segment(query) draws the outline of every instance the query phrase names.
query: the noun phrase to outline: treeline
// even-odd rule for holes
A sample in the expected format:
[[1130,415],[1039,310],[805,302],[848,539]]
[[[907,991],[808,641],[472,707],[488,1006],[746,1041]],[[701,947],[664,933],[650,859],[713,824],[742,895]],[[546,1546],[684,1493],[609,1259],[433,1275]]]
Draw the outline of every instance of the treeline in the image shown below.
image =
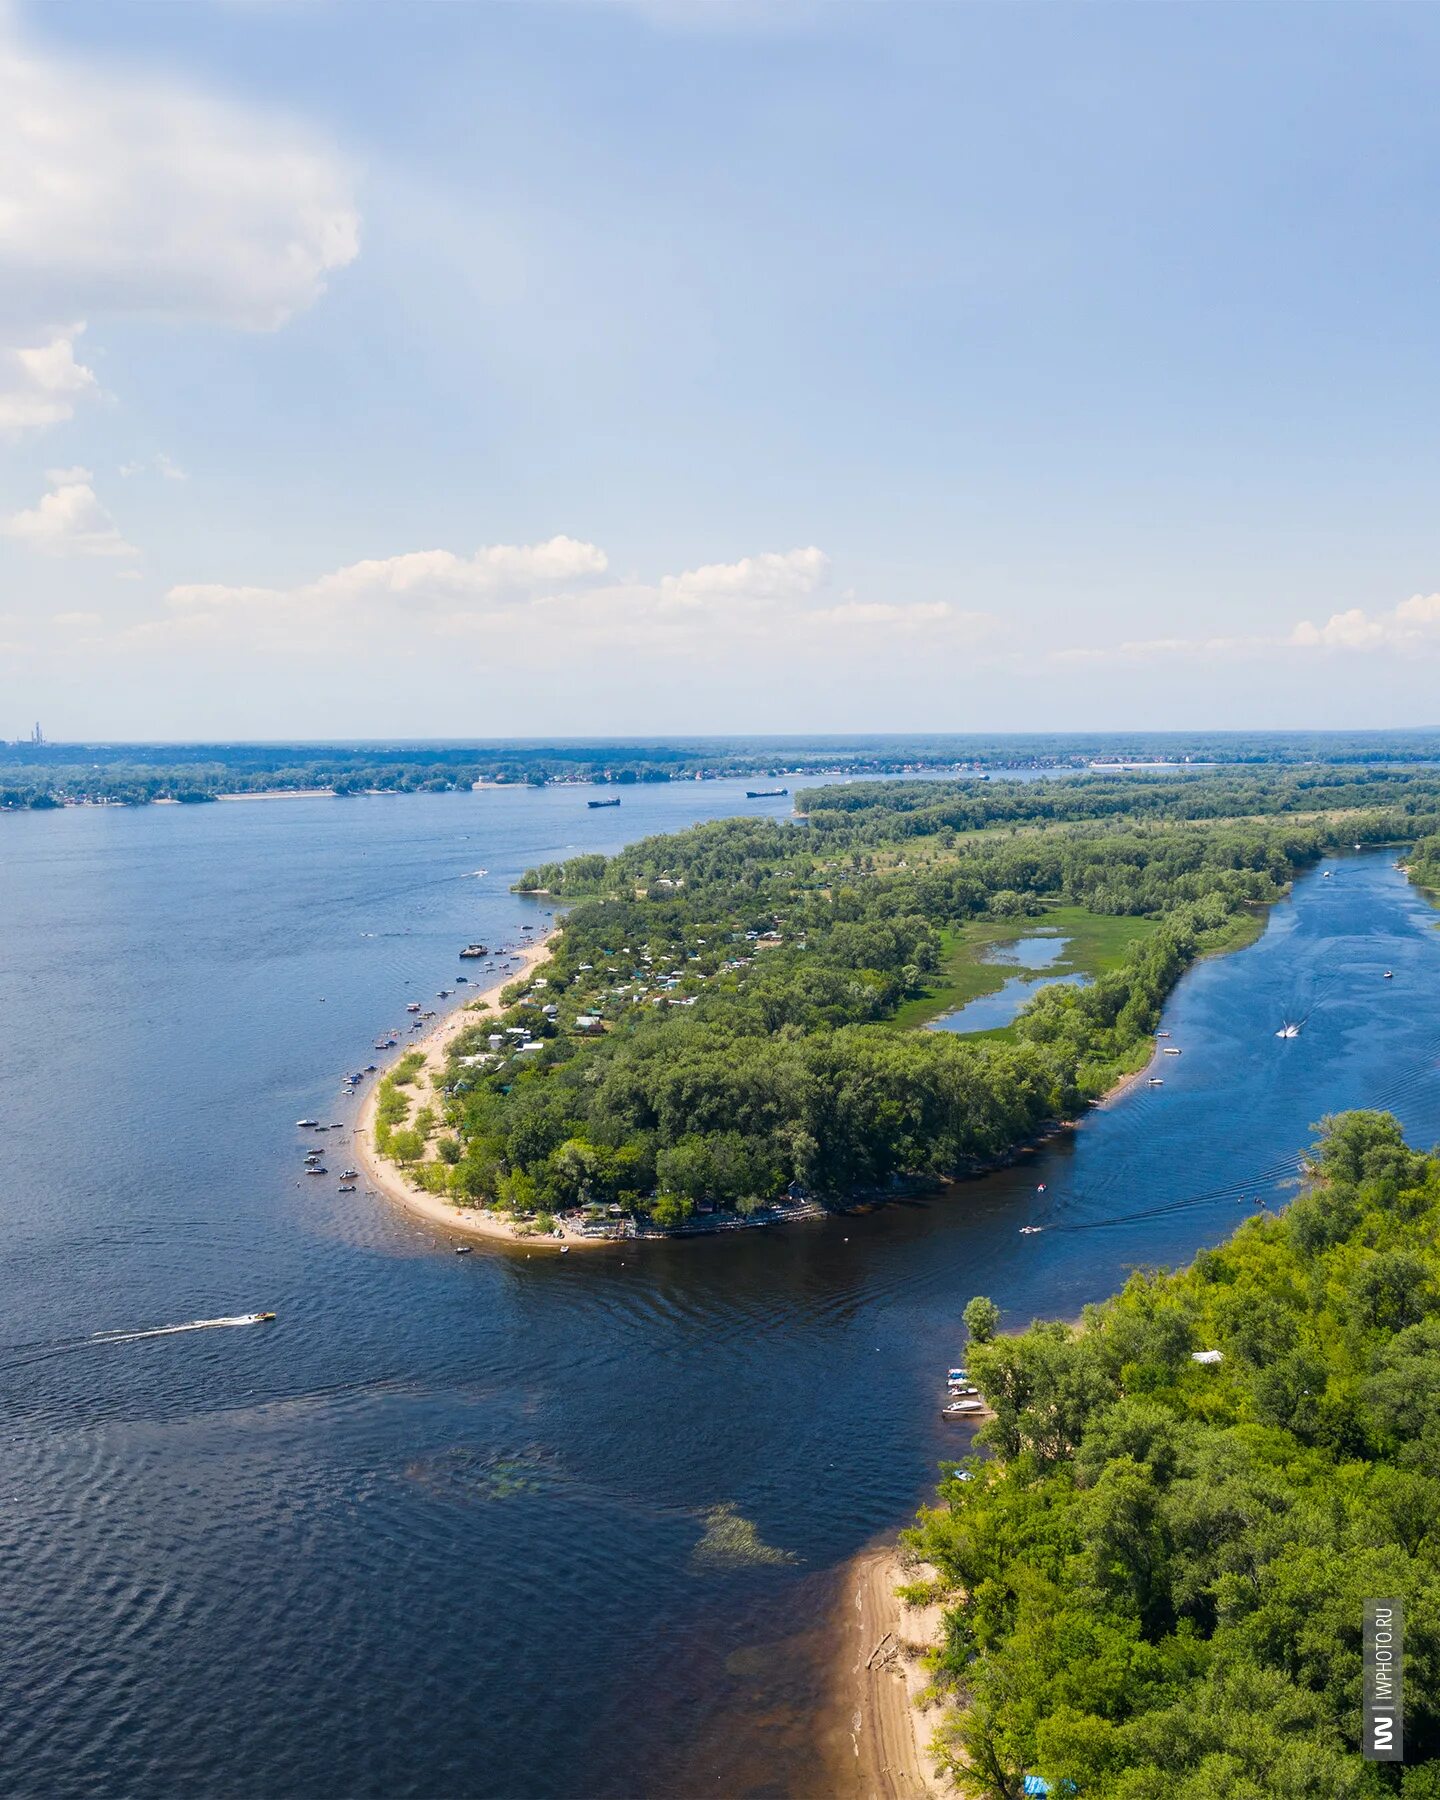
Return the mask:
[[[461,1035],[448,1073],[446,1125],[462,1148],[446,1171],[429,1175],[461,1200],[525,1212],[614,1207],[674,1224],[704,1205],[754,1210],[789,1188],[839,1196],[886,1187],[902,1176],[955,1177],[993,1160],[1089,1103],[1147,1057],[1165,995],[1198,952],[1225,943],[1302,868],[1336,845],[1440,828],[1440,785],[1431,779],[1428,814],[1383,808],[1320,819],[1087,819],[1105,784],[1066,786],[1077,819],[1040,828],[884,839],[885,820],[911,818],[881,789],[870,812],[844,811],[833,834],[803,822],[732,819],[526,874],[525,881],[574,900],[552,961],[538,981],[509,990],[505,1015]],[[1092,985],[1043,987],[1002,1042],[899,1029],[888,1021],[936,970],[944,929],[978,918],[1039,916],[1056,904],[1159,921],[1119,966]],[[1346,789],[1352,800],[1392,793],[1387,779]]]
[[[938,1504],[907,1537],[936,1570],[948,1611],[935,1677],[954,1708],[937,1737],[937,1755],[964,1794],[1018,1800],[1027,1773],[1089,1800],[1259,1800],[1271,1796],[1434,1800],[1440,1782],[1440,1159],[1408,1150],[1391,1115],[1358,1112],[1326,1123],[1307,1191],[1282,1217],[1257,1217],[1181,1275],[1134,1275],[1117,1298],[1087,1310],[1080,1329],[1040,1323],[1018,1337],[971,1343],[967,1365],[995,1413],[976,1438],[983,1453],[948,1468]],[[1367,1763],[1359,1756],[1363,1601],[1398,1596],[1405,1605],[1405,1768]],[[966,1309],[984,1333],[988,1307]]]
[[1434,809],[1438,781],[1434,771],[1270,770],[1141,777],[1092,776],[1083,780],[1039,780],[1021,783],[975,782],[854,783],[802,790],[795,805],[820,832],[844,834],[846,842],[865,842],[856,825],[863,820],[875,841],[982,830],[1001,824],[1025,827],[1081,817],[1173,820],[1320,813],[1363,806],[1403,814]]
[[[522,785],[566,780],[622,784],[729,776],[884,775],[938,771],[1002,769],[1085,771],[1095,761],[1304,768],[1307,764],[1412,765],[1440,762],[1440,733],[1152,733],[877,736],[560,742],[494,741],[463,744],[207,744],[185,745],[16,743],[0,747],[0,810],[84,802],[144,804],[157,799],[205,800],[227,794],[324,786],[340,793],[456,790],[484,781]],[[830,800],[828,809],[871,806],[872,798],[853,788],[849,800]],[[1117,781],[1123,791],[1157,778],[1131,775]]]

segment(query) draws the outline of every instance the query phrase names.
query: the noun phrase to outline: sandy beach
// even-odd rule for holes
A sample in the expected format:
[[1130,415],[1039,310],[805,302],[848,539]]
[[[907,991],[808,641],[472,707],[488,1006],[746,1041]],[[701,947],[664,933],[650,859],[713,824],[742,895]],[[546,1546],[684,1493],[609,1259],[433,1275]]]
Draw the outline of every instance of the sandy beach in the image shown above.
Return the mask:
[[895,1590],[900,1584],[933,1578],[934,1571],[921,1563],[906,1567],[900,1547],[894,1543],[862,1552],[847,1566],[836,1625],[839,1642],[836,1663],[837,1708],[849,1721],[845,1744],[836,1750],[835,1791],[864,1800],[926,1800],[956,1792],[949,1782],[936,1777],[928,1745],[941,1716],[938,1706],[922,1711],[915,1702],[930,1678],[921,1661],[922,1653],[939,1641],[943,1612],[939,1603],[917,1608],[904,1607]]
[[[412,1214],[464,1236],[536,1249],[560,1249],[560,1241],[543,1235],[526,1235],[504,1218],[482,1209],[459,1207],[416,1186],[400,1168],[378,1155],[374,1147],[374,1130],[380,1079],[377,1075],[360,1109],[354,1132],[358,1164],[372,1188]],[[519,964],[491,987],[474,994],[458,1004],[428,1032],[405,1045],[401,1055],[420,1053],[426,1058],[410,1089],[422,1103],[432,1096],[444,1068],[448,1047],[457,1035],[498,1009],[502,989],[530,974],[549,957],[558,926],[520,951]],[[567,1234],[565,1242],[571,1246],[606,1242]]]

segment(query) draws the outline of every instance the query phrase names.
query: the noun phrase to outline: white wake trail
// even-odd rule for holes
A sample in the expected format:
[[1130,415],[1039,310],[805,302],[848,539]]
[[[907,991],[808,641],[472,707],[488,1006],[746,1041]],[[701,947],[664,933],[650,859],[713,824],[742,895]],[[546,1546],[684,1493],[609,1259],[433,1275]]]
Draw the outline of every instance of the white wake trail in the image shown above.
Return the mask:
[[131,1331],[111,1331],[94,1333],[89,1341],[94,1342],[116,1343],[216,1328],[244,1326],[264,1322],[267,1314],[248,1314],[193,1321],[168,1326]]

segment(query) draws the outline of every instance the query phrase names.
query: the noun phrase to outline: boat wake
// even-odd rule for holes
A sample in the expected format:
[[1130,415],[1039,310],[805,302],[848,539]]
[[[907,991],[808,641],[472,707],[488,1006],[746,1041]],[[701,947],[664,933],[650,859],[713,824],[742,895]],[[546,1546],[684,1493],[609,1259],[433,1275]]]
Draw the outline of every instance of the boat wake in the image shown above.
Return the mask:
[[92,1334],[87,1343],[120,1343],[210,1329],[243,1326],[273,1321],[274,1313],[251,1313],[130,1331],[115,1330]]
[[251,1325],[273,1321],[276,1315],[270,1311],[184,1322],[172,1325],[131,1330],[116,1329],[70,1339],[11,1344],[2,1348],[19,1353],[0,1359],[0,1370],[10,1370],[53,1359],[87,1349],[203,1330]]

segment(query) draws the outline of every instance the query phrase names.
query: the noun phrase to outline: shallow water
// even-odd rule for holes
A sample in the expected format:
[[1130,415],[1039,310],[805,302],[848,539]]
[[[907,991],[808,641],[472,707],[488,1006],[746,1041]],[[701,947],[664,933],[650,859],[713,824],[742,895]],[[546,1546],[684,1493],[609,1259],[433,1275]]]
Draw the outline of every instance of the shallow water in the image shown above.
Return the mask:
[[[1255,947],[1192,970],[1171,1002],[1164,1088],[1136,1090],[1024,1165],[929,1200],[817,1225],[559,1259],[481,1253],[457,1259],[444,1239],[367,1198],[299,1177],[298,1117],[351,1118],[341,1076],[370,1059],[373,1035],[460,972],[453,951],[471,937],[511,941],[545,909],[505,892],[525,864],[745,806],[732,783],[627,793],[622,808],[589,814],[575,790],[36,815],[0,820],[0,1065],[10,1124],[0,1252],[0,1593],[0,1779],[7,1794],[566,1795],[833,1792],[816,1759],[826,1607],[840,1562],[905,1518],[962,1438],[937,1413],[965,1299],[989,1291],[1013,1318],[1074,1313],[1139,1262],[1178,1262],[1225,1233],[1257,1193],[1283,1199],[1285,1170],[1322,1112],[1357,1103],[1393,1104],[1420,1142],[1436,1137],[1440,934],[1386,854],[1342,859],[1333,880],[1307,877]],[[76,1340],[265,1309],[277,1324],[98,1344]],[[1310,1005],[1298,1040],[1272,1034]]]
[[960,1007],[931,1021],[928,1028],[961,1035],[1008,1026],[1033,996],[1040,985],[1086,985],[1091,978],[1081,971],[1047,978],[1043,974],[1063,957],[1070,939],[1058,934],[1032,935],[993,948],[979,960],[990,964],[1023,969],[1026,973],[1007,978],[998,989],[978,996]]

